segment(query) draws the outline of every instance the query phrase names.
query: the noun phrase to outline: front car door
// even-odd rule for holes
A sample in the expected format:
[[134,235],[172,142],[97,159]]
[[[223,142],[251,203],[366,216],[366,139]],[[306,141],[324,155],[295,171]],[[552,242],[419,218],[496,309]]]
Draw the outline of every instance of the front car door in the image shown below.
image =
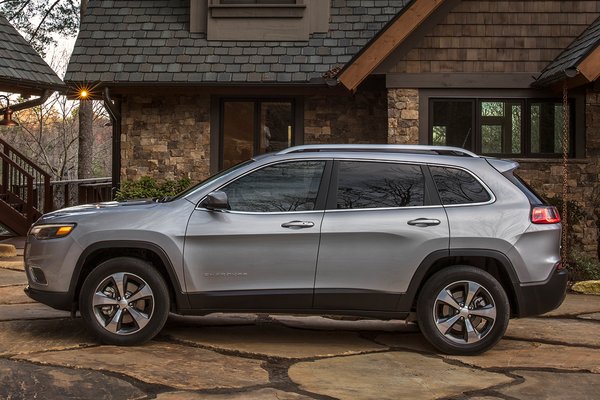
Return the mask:
[[186,285],[192,308],[201,309],[273,309],[309,309],[312,305],[313,289],[321,223],[324,214],[325,194],[319,195],[324,175],[328,176],[332,163],[325,160],[281,162],[264,166],[218,188],[228,195],[230,209],[223,212],[206,210],[201,205],[193,212],[188,225],[184,254]]
[[314,308],[324,310],[365,310],[394,311],[401,294],[405,292],[416,269],[426,256],[437,250],[449,248],[449,230],[446,212],[439,202],[426,167],[414,164],[352,160],[339,160],[335,164],[327,208],[321,230],[321,240],[315,285]]

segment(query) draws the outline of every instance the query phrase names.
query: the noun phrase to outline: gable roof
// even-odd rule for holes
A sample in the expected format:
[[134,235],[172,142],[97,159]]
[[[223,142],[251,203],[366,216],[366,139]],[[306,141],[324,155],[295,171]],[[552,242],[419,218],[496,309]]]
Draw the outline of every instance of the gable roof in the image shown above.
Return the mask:
[[[572,69],[577,69],[580,74],[582,72],[584,80],[578,79],[582,83],[586,83],[593,82],[600,74],[600,65],[598,62],[600,55],[600,18],[598,18],[555,59],[544,69],[536,80],[534,86],[542,87],[551,85],[568,78],[565,71]],[[586,65],[586,61],[591,62],[596,65]]]
[[37,94],[41,92],[45,89],[51,89],[58,90],[64,88],[64,83],[40,56],[9,22],[5,17],[0,14],[0,39],[3,49],[0,59],[0,91],[14,92],[32,94]]
[[332,0],[329,33],[312,33],[307,41],[208,41],[205,34],[189,33],[189,0],[163,0],[133,1],[90,1],[64,80],[71,83],[98,82],[107,84],[209,84],[285,83],[290,84],[324,83],[324,75],[348,62],[391,20],[408,4],[410,0]]
[[[415,0],[409,5],[399,12],[397,16],[392,20],[342,69],[338,75],[338,79],[348,90],[354,90],[395,50],[427,20],[437,11],[448,5],[445,0]],[[451,7],[457,2],[449,2]]]

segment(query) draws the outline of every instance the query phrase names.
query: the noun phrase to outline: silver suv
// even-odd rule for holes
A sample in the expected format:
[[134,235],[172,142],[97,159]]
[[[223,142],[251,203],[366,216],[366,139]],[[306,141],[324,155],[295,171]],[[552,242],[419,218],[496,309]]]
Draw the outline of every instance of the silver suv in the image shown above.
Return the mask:
[[457,354],[477,354],[490,348],[504,335],[510,316],[520,317],[544,313],[561,305],[568,277],[559,260],[560,218],[555,208],[547,205],[512,172],[519,166],[516,162],[481,157],[461,149],[447,147],[376,145],[297,146],[283,151],[254,158],[214,176],[174,198],[94,204],[60,210],[43,216],[30,229],[26,249],[27,295],[55,308],[80,312],[86,324],[102,342],[129,346],[149,340],[160,332],[170,312],[188,315],[201,315],[216,312],[237,312],[334,314],[390,319],[416,318],[425,337],[440,351]]

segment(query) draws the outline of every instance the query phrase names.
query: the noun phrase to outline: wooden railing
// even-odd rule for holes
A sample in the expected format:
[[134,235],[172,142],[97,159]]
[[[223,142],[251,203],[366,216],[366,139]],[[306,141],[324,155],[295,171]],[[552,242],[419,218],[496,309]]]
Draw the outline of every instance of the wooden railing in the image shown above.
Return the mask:
[[54,203],[57,209],[83,204],[95,203],[112,200],[112,178],[92,178],[88,179],[61,181],[55,181],[51,182],[54,194]]
[[[19,173],[17,171],[28,174],[33,179],[33,193],[31,197],[27,197],[28,206],[32,207],[40,213],[50,212],[54,209],[53,198],[53,190],[50,184],[51,176],[21,153],[0,138],[0,151],[3,155],[2,172],[2,186],[8,190],[24,182],[13,180],[19,178]],[[11,172],[14,168],[15,172]]]
[[28,228],[41,214],[34,206],[35,201],[34,196],[34,177],[23,168],[4,153],[0,153],[2,183],[0,186],[0,210],[4,225],[16,232],[20,234],[24,234]]

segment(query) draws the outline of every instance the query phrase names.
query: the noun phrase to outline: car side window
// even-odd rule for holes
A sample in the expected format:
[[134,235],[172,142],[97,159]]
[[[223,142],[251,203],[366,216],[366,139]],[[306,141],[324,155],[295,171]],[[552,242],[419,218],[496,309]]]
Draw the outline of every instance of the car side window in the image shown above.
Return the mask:
[[489,201],[491,197],[487,190],[483,186],[472,174],[460,169],[445,167],[429,167],[438,190],[442,204],[447,205],[482,203]]
[[346,161],[340,161],[338,172],[337,209],[393,208],[399,207],[424,206],[425,181],[421,166],[415,165],[380,162]]
[[280,212],[309,211],[315,209],[316,200],[326,161],[299,161],[282,163],[268,166],[244,176],[221,189],[227,194],[231,210],[243,212]]

